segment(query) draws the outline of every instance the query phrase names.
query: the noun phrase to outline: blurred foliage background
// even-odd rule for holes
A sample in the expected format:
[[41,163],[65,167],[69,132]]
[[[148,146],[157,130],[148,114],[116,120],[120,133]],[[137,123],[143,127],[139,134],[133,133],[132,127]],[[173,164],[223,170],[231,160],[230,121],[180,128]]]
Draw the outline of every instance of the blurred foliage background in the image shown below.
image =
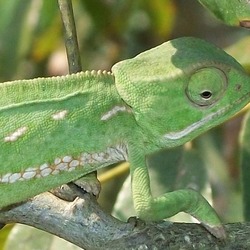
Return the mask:
[[[182,36],[194,36],[206,39],[222,47],[231,45],[249,33],[242,28],[228,27],[216,19],[196,1],[190,0],[139,0],[135,1],[129,0],[73,0],[78,37],[84,69],[109,69],[115,62],[135,55],[142,51],[155,46],[165,41]],[[67,67],[65,54],[61,20],[56,0],[27,0],[23,1],[7,0],[0,0],[0,54],[1,58],[0,73],[1,81],[42,76],[59,75],[67,73]]]
[[[228,51],[250,71],[249,57],[250,53],[250,47],[249,30],[237,27],[230,27],[225,25],[216,18],[196,1],[187,0],[72,0],[73,4],[83,69],[104,69],[109,70],[114,63],[123,59],[130,58],[143,51],[171,39],[183,36],[193,36],[205,39]],[[213,203],[223,220],[229,222],[243,220],[242,209],[238,146],[238,138],[242,117],[237,115],[237,118],[199,138],[191,144],[169,151],[158,154],[148,160],[151,166],[152,189],[155,194],[183,187],[193,187],[202,192]],[[68,74],[68,69],[63,37],[63,31],[57,1],[53,0],[26,0],[22,1],[10,0],[0,0],[0,81]],[[115,208],[115,214],[124,219],[134,211],[129,209],[131,201],[128,192],[128,178],[119,194],[120,188],[128,174],[127,170],[121,176],[103,184],[103,191],[99,200],[106,211],[111,211],[119,193]],[[20,245],[20,239],[16,241],[16,228],[14,236],[9,233],[8,228],[0,232],[0,249],[19,249],[15,242],[23,249],[35,249],[32,244],[32,236],[20,237],[26,240],[26,244]],[[49,235],[48,247],[43,240],[43,247],[37,249],[56,249]],[[37,241],[39,237],[35,235],[33,242]]]

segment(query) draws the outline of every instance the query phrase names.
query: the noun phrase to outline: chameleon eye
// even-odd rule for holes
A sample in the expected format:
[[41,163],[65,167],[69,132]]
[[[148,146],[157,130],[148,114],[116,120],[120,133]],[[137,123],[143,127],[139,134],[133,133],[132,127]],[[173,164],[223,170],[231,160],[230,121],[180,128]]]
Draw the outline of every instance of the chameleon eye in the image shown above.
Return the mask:
[[205,90],[201,92],[200,95],[203,99],[207,99],[207,100],[211,98],[213,94],[212,93],[210,90]]
[[190,101],[197,105],[202,106],[209,106],[213,104],[218,100],[220,99],[226,89],[227,85],[227,78],[224,72],[217,68],[204,68],[195,72],[190,78],[186,88],[186,94]]

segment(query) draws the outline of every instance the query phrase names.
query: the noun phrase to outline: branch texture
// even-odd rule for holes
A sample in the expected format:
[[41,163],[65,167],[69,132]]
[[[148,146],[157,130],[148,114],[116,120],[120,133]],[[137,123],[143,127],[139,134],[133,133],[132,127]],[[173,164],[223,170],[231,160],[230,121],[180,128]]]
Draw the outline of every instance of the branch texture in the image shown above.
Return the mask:
[[88,194],[84,195],[84,199],[77,198],[74,202],[67,202],[60,199],[49,193],[43,193],[26,202],[7,210],[0,212],[0,223],[20,223],[32,226],[54,234],[85,249],[157,249],[250,249],[250,223],[238,223],[225,225],[228,236],[226,241],[222,242],[211,235],[204,228],[198,224],[172,223],[168,222],[152,223],[147,224],[141,223],[127,223],[121,222],[105,213],[103,211],[96,201],[94,197]]

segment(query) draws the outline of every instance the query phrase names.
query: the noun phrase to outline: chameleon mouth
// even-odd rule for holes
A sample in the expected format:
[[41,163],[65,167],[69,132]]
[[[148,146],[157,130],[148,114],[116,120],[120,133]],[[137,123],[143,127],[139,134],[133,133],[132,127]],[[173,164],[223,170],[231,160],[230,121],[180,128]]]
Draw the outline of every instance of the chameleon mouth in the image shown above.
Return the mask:
[[[229,110],[230,111],[232,107],[238,104],[244,103],[243,101],[250,97],[250,92],[249,92],[229,105],[223,108],[222,108],[215,112],[210,114],[198,121],[188,126],[184,129],[176,132],[171,132],[164,135],[163,136],[164,139],[171,140],[176,140],[180,139],[197,130],[207,123],[215,118],[220,116],[225,113]],[[238,112],[240,110],[239,108]],[[242,107],[243,108],[244,104]],[[210,126],[213,127],[215,126]]]

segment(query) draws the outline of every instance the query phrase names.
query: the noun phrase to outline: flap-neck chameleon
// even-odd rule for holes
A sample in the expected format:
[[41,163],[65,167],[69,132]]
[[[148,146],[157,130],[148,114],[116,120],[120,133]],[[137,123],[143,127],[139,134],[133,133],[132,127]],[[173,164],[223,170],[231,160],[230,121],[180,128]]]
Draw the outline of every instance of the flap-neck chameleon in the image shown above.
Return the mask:
[[90,71],[65,76],[6,82],[0,85],[0,208],[26,200],[40,193],[75,180],[98,169],[117,162],[126,161],[130,162],[130,170],[132,181],[132,191],[135,208],[140,218],[151,221],[160,220],[171,216],[181,211],[187,212],[199,220],[211,232],[218,237],[224,237],[224,231],[215,212],[201,195],[192,190],[179,190],[167,193],[159,197],[152,197],[146,161],[146,157],[152,153],[163,148],[169,148],[181,145],[213,127],[227,120],[246,105],[250,99],[250,78],[236,61],[222,50],[207,42],[196,38],[185,37],[172,40],[140,54],[133,58],[119,62],[112,67],[112,72]]

